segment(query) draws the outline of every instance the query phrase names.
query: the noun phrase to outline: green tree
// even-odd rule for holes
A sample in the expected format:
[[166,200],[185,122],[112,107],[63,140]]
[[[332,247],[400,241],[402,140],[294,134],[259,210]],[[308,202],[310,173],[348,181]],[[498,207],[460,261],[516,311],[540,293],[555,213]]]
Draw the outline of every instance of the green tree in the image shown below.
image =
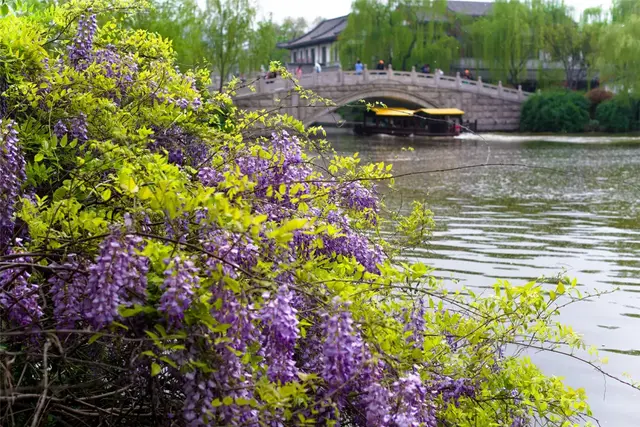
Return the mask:
[[543,4],[539,1],[522,2],[515,0],[498,0],[493,6],[491,14],[476,21],[473,25],[473,35],[476,45],[475,52],[490,70],[494,80],[503,80],[515,85],[527,78],[527,66],[530,60],[536,60],[543,45],[544,25]]
[[612,22],[616,23],[620,23],[625,21],[629,16],[640,14],[640,0],[613,0],[611,10],[611,16]]
[[609,24],[607,15],[601,7],[586,9],[581,16],[580,23],[582,34],[581,42],[587,74],[587,79],[590,83],[597,73],[598,49],[600,39],[604,31]]
[[245,54],[252,36],[252,26],[255,16],[255,10],[248,0],[207,0],[202,16],[204,28],[204,34],[205,44],[210,53],[213,68],[219,77],[219,89],[221,90],[227,77],[238,69],[241,58]]
[[278,61],[282,62],[286,55],[286,51],[277,48],[278,38],[278,26],[270,20],[265,20],[257,23],[256,28],[250,33],[246,53],[240,57],[240,70],[243,72],[250,72],[259,70],[263,66],[268,66],[271,61]]
[[306,32],[309,26],[305,18],[301,17],[297,18],[287,17],[283,21],[278,27],[278,41],[281,42],[292,40],[301,36]]
[[640,93],[640,58],[640,15],[630,14],[623,22],[615,21],[610,25],[603,28],[599,40],[599,47],[597,57],[597,65],[601,75],[601,80],[608,83],[624,92]]
[[251,33],[247,51],[241,63],[241,71],[245,72],[256,71],[263,66],[267,67],[271,61],[277,61],[285,65],[289,60],[289,52],[277,45],[297,38],[303,35],[307,29],[307,21],[303,18],[293,18],[289,17],[285,18],[282,24],[275,24],[270,16],[269,19],[258,22],[255,28]]
[[562,0],[560,1],[550,1],[544,5],[544,13],[545,17],[544,21],[546,26],[543,33],[544,51],[548,54],[551,61],[562,64],[566,86],[573,89],[577,88],[578,82],[586,77],[587,73],[583,40],[584,35],[580,26],[572,17],[573,9],[566,6]]
[[358,58],[371,65],[378,59],[384,59],[398,69],[407,70],[413,65],[429,62],[435,67],[447,68],[460,48],[458,42],[446,32],[449,20],[446,14],[446,2],[442,0],[392,0],[386,3],[375,0],[356,0],[348,20],[347,27],[341,36],[340,54],[341,62],[345,64],[353,64]]
[[153,0],[153,7],[137,14],[129,19],[129,25],[152,32],[156,33],[172,41],[173,46],[177,53],[177,62],[182,69],[187,69],[210,59],[204,41],[204,29],[201,10],[198,6],[197,0]]

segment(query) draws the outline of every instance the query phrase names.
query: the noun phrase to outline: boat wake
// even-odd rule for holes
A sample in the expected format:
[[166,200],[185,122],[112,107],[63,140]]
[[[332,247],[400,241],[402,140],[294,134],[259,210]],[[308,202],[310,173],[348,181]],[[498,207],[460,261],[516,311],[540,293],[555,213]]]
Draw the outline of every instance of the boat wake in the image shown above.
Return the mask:
[[506,143],[517,142],[532,142],[536,141],[543,142],[554,142],[584,144],[608,143],[625,142],[640,142],[640,136],[631,136],[627,135],[617,136],[606,135],[590,136],[566,135],[553,135],[511,134],[489,133],[476,134],[468,133],[464,133],[454,138],[462,140],[483,140],[493,142],[502,142]]

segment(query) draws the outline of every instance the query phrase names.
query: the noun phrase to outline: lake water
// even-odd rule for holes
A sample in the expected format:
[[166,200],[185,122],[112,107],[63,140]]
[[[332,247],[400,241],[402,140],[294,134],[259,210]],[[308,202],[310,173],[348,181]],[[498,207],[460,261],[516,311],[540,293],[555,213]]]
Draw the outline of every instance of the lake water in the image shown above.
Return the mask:
[[[637,381],[640,377],[640,138],[500,135],[464,136],[451,142],[430,142],[423,139],[379,136],[357,138],[346,131],[329,130],[328,138],[340,155],[358,152],[365,161],[383,161],[394,164],[394,174],[401,174],[491,163],[523,164],[530,167],[509,166],[468,168],[445,172],[413,175],[397,179],[395,190],[382,192],[388,205],[393,208],[408,207],[413,199],[426,200],[435,214],[437,228],[430,242],[415,250],[414,255],[437,269],[437,274],[447,280],[458,279],[465,285],[483,290],[500,278],[521,284],[541,276],[553,276],[565,270],[569,276],[577,278],[584,291],[620,289],[611,294],[572,306],[563,312],[561,319],[583,335],[587,343],[594,345],[610,360],[606,369],[617,376],[628,373]],[[595,417],[603,425],[617,427],[640,426],[640,393],[604,377],[591,368],[572,359],[546,354],[536,354],[531,357],[549,374],[564,377],[570,386],[586,388]],[[413,147],[413,152],[402,147]]]

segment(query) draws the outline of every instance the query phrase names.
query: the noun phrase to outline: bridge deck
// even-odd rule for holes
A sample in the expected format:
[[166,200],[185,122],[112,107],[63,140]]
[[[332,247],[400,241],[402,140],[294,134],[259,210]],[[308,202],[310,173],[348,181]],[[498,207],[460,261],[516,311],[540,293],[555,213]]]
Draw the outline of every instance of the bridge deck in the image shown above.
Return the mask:
[[[351,85],[368,84],[378,84],[382,85],[390,83],[441,89],[480,94],[486,96],[510,101],[523,102],[531,93],[523,92],[520,86],[517,90],[503,87],[501,82],[497,85],[485,84],[481,79],[475,80],[462,79],[458,73],[455,77],[441,75],[418,73],[414,71],[408,72],[389,70],[366,70],[359,75],[354,72],[341,70],[308,74],[304,74],[299,81],[300,85],[309,89]],[[293,82],[280,78],[273,79],[260,79],[253,92],[249,87],[238,90],[237,98],[251,97],[257,94],[274,93],[287,90],[293,87]]]

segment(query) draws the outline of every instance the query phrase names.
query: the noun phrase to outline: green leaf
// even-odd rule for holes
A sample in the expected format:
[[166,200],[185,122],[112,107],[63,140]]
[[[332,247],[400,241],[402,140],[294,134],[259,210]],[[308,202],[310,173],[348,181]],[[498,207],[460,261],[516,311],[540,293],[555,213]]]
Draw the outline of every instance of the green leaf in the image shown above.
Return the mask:
[[104,202],[108,201],[111,197],[111,189],[107,188],[102,193],[102,198]]
[[154,377],[158,375],[161,371],[161,366],[158,364],[154,362],[153,362],[151,366],[151,375]]
[[35,155],[34,160],[36,162],[41,162],[44,158],[44,154],[41,152],[40,152]]
[[103,336],[103,334],[101,333],[97,333],[93,335],[92,335],[88,341],[88,344],[92,344],[98,340],[99,338]]

